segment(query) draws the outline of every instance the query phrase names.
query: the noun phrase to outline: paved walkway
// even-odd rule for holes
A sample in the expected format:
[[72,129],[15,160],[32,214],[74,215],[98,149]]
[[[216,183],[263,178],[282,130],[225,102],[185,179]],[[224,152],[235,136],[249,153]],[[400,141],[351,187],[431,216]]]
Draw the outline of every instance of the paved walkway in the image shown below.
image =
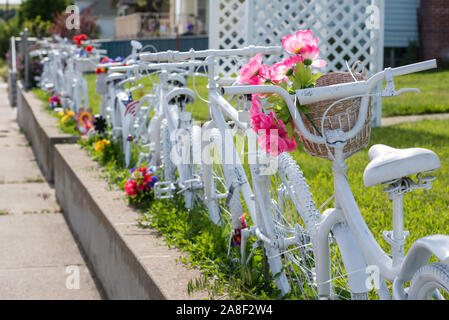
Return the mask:
[[20,133],[16,120],[16,110],[9,107],[5,84],[0,82],[0,271],[0,300],[9,299],[101,299],[100,295],[77,245],[67,225],[60,208],[56,202],[54,190],[45,181],[42,176],[26,138]]
[[410,122],[419,121],[425,119],[449,119],[449,113],[442,113],[440,114],[415,115],[401,116],[399,116],[386,118],[382,118],[381,123],[382,126],[388,126],[397,124],[405,122]]

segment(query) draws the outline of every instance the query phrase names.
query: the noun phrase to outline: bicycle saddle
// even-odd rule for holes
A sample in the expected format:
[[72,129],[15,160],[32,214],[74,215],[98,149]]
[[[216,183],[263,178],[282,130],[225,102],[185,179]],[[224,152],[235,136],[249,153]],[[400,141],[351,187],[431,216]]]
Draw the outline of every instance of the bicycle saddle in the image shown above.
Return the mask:
[[398,149],[380,144],[370,147],[369,154],[370,162],[365,169],[363,178],[365,186],[368,187],[375,185],[415,174],[424,172],[428,172],[441,168],[441,161],[435,153],[427,149],[419,148]]
[[108,75],[105,80],[106,82],[107,83],[115,81],[120,80],[120,81],[125,79],[126,77],[127,79],[127,75],[125,74],[115,72]]

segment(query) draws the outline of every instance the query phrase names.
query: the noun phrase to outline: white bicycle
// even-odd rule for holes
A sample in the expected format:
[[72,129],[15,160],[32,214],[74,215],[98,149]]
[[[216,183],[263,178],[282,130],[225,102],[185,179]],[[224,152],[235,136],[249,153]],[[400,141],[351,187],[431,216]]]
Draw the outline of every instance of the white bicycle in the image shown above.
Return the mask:
[[[327,299],[340,298],[367,299],[370,287],[367,283],[369,270],[378,272],[379,285],[376,289],[379,299],[449,299],[449,237],[445,235],[434,235],[418,239],[404,256],[404,245],[407,234],[403,229],[403,194],[419,188],[430,189],[432,177],[422,175],[439,169],[441,165],[438,156],[430,150],[418,148],[400,150],[382,145],[372,146],[369,152],[371,161],[365,169],[364,182],[367,187],[379,184],[388,185],[387,191],[393,202],[393,231],[384,232],[384,237],[391,246],[392,259],[382,250],[367,226],[358,208],[347,181],[344,148],[348,140],[356,136],[362,128],[368,114],[370,96],[392,97],[408,91],[419,91],[415,89],[394,90],[394,77],[437,67],[434,60],[393,69],[389,68],[373,76],[368,80],[296,91],[296,97],[279,87],[267,85],[223,87],[223,93],[232,95],[262,93],[280,95],[286,102],[296,127],[307,140],[327,146],[333,153],[333,165],[335,208],[326,210],[321,216],[318,212],[306,182],[297,164],[287,153],[278,156],[279,170],[274,176],[259,175],[256,170],[252,170],[255,202],[268,222],[242,230],[242,261],[244,257],[245,243],[250,236],[254,236],[273,252],[280,252],[277,256],[267,252],[268,259],[281,259],[283,266],[282,271],[275,276],[276,283],[283,293],[294,292],[298,297]],[[361,105],[356,124],[350,131],[334,130],[322,131],[324,136],[318,136],[308,131],[295,106],[295,98],[303,105],[321,101],[340,99],[336,102],[355,97],[362,97]],[[374,92],[377,82],[387,80],[387,87],[381,92]],[[435,263],[427,263],[432,254],[440,261]],[[408,177],[417,174],[417,182]],[[386,281],[392,284],[391,295]]]

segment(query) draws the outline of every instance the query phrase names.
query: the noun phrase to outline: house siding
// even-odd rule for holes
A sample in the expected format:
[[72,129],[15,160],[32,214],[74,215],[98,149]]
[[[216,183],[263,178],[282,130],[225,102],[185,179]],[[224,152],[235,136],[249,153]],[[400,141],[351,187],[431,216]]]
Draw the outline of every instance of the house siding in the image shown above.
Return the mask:
[[392,47],[399,48],[408,46],[410,42],[414,42],[418,43],[418,25],[417,10],[420,6],[420,0],[385,0],[385,20],[384,43],[384,47]]

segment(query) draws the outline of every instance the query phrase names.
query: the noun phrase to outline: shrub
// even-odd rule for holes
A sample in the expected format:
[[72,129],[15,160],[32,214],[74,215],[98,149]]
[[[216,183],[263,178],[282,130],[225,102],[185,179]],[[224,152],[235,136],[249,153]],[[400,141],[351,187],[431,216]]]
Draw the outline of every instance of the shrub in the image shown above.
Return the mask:
[[72,29],[72,30],[67,29],[66,20],[69,14],[62,12],[55,14],[53,20],[54,22],[51,26],[49,31],[53,34],[57,34],[63,37],[71,38],[78,34],[86,34],[90,38],[96,38],[99,36],[100,28],[96,24],[96,17],[92,16],[91,12],[91,8],[86,8],[80,15],[80,29],[76,30]]

